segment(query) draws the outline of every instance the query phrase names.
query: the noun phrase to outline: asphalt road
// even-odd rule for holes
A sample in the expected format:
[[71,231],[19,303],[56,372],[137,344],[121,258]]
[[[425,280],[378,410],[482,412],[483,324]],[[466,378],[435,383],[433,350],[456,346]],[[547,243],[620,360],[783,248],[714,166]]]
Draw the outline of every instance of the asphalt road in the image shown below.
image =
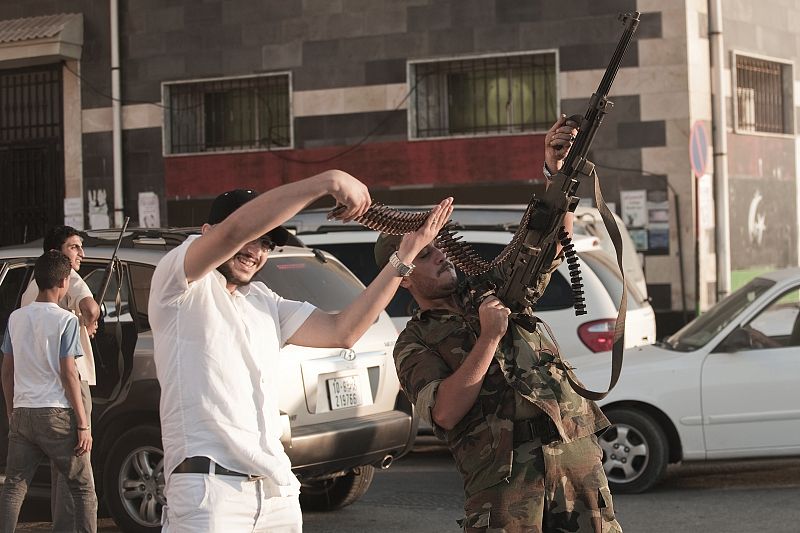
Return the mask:
[[[669,468],[666,479],[652,491],[637,495],[614,495],[618,519],[627,533],[662,533],[666,531],[709,533],[751,533],[755,531],[768,531],[772,533],[799,533],[800,526],[800,458],[751,461],[733,461],[675,466]],[[406,533],[410,531],[426,533],[457,532],[456,519],[461,517],[462,500],[461,483],[448,452],[432,438],[421,438],[413,452],[385,471],[378,472],[368,493],[356,504],[334,513],[304,513],[305,533],[361,533],[365,532]],[[31,521],[20,525],[19,532],[49,532],[49,523],[43,521],[48,511],[26,506],[26,519]],[[101,519],[100,532],[118,532],[110,519]]]

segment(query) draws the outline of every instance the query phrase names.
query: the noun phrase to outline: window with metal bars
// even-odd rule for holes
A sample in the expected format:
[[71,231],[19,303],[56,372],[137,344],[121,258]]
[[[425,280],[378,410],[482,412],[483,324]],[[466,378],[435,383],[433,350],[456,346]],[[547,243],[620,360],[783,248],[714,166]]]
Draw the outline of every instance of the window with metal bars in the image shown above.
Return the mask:
[[410,63],[413,92],[411,110],[412,137],[417,138],[480,135],[498,135],[547,130],[557,118],[556,52],[523,54]]
[[793,94],[793,76],[791,64],[740,55],[736,55],[736,132],[792,134],[794,130],[792,110]]
[[292,147],[289,74],[168,83],[164,84],[166,154],[175,154],[284,148]]

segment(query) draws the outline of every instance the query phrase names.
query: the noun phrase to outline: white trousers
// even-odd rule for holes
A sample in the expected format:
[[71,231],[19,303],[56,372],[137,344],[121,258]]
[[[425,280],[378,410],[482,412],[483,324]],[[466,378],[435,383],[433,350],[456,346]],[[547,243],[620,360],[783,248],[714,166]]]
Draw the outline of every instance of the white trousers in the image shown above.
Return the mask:
[[251,481],[244,477],[212,474],[187,474],[172,474],[168,480],[166,488],[167,505],[163,507],[162,522],[162,532],[167,533],[236,533],[243,532],[302,533],[302,517],[298,496],[275,496],[276,492],[270,487],[271,481],[262,479]]

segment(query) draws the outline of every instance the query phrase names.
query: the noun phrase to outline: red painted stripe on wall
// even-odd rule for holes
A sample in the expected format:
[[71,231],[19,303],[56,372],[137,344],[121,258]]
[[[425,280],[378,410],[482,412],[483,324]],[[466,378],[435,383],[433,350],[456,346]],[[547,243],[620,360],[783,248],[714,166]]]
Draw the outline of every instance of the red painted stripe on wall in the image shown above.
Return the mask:
[[251,188],[258,191],[264,191],[284,183],[301,179],[331,168],[337,168],[351,173],[372,188],[384,188],[401,185],[488,183],[541,179],[542,174],[544,134],[516,136],[366,144],[329,161],[319,162],[343,152],[347,147],[332,147],[274,152],[255,152],[172,157],[165,158],[165,185],[167,198],[212,197],[226,190],[237,188]]

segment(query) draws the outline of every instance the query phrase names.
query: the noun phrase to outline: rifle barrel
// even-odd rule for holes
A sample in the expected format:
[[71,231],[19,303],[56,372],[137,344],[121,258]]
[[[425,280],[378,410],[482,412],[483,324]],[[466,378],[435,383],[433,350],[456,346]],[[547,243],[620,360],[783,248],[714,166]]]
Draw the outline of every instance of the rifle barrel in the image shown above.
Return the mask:
[[117,257],[119,248],[131,217],[126,217],[122,226],[111,257],[108,264],[101,289],[101,290],[96,298],[97,305],[102,305],[109,285],[114,268],[114,264]]

